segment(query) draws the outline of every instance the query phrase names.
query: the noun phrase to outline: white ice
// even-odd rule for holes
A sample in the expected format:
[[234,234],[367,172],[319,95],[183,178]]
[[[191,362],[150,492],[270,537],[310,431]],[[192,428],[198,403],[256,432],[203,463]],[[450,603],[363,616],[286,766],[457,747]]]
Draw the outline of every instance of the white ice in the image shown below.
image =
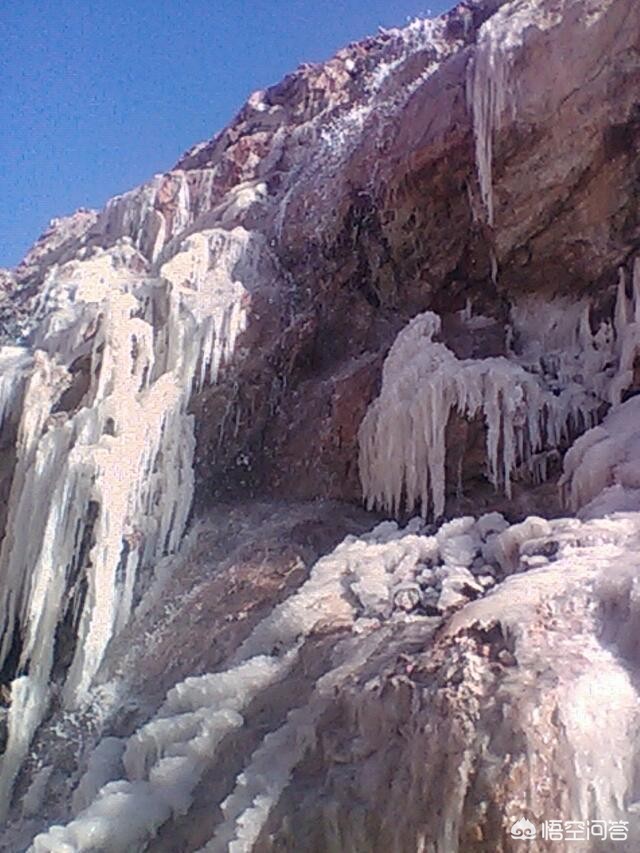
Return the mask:
[[[17,430],[17,460],[9,495],[6,531],[0,551],[0,664],[5,661],[18,630],[23,638],[18,671],[29,670],[14,682],[7,748],[0,764],[0,811],[8,807],[12,785],[35,730],[47,711],[56,629],[75,594],[76,642],[63,693],[67,708],[79,707],[85,701],[110,639],[125,626],[131,611],[136,578],[141,568],[152,566],[177,550],[184,532],[193,496],[194,423],[187,409],[192,390],[217,379],[245,325],[250,299],[239,273],[252,288],[258,275],[256,258],[261,251],[242,228],[230,232],[213,229],[189,238],[154,279],[134,274],[136,250],[125,240],[108,251],[94,249],[48,273],[35,313],[42,318],[34,334],[34,354],[13,347],[0,351],[0,416]],[[87,359],[88,390],[74,411],[58,411],[58,403],[73,381],[68,368],[79,358]],[[87,583],[84,598],[78,596],[81,583]],[[83,537],[88,551],[79,553]]]

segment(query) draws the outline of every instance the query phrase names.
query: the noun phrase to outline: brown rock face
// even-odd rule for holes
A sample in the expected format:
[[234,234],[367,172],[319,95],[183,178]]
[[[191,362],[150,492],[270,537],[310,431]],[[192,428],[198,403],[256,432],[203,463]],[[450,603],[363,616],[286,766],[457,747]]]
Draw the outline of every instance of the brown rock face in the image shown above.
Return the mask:
[[[295,320],[281,340],[288,351],[278,363],[287,383],[278,400],[278,416],[266,423],[263,482],[283,493],[308,498],[322,493],[351,498],[358,493],[348,475],[353,444],[344,444],[340,453],[321,436],[332,430],[334,388],[360,359],[379,360],[398,328],[415,312],[430,309],[443,314],[445,342],[455,350],[463,340],[460,356],[500,355],[509,304],[523,292],[547,296],[590,294],[596,312],[607,313],[618,266],[627,262],[640,239],[636,200],[638,160],[638,9],[620,1],[594,5],[589,15],[577,4],[565,4],[561,12],[538,3],[540,15],[524,29],[521,42],[506,62],[509,108],[493,129],[493,224],[489,225],[482,205],[474,147],[473,108],[467,92],[478,50],[475,45],[478,8],[459,7],[446,21],[436,67],[432,69],[433,48],[413,49],[385,79],[373,109],[358,114],[357,101],[322,154],[329,161],[297,164],[298,177],[283,198],[275,240],[280,263],[304,304],[302,320]],[[344,108],[325,75],[334,81],[339,57],[323,73],[304,69],[281,86],[274,100],[292,99],[288,121],[320,123],[327,110]],[[468,331],[456,328],[453,315],[469,301],[495,321],[496,335],[467,346]],[[357,75],[393,38],[366,44],[354,54],[356,67],[346,84],[352,100],[358,98]],[[198,163],[225,148],[225,157],[234,149],[222,139],[197,153]],[[309,436],[315,432],[313,462],[300,459],[307,420]],[[371,397],[374,385],[357,385],[360,412]],[[504,8],[505,21],[519,9],[517,2]],[[246,111],[242,133],[253,133]],[[309,94],[326,85],[323,99]],[[305,111],[296,100],[304,89]],[[319,103],[325,113],[312,113]]]
[[[17,291],[3,323],[14,337],[29,328],[30,306],[48,266],[95,246],[112,246],[124,237],[133,241],[155,270],[177,250],[184,235],[209,227],[241,226],[264,235],[274,290],[266,299],[254,292],[249,328],[221,384],[206,391],[193,403],[198,419],[199,496],[264,492],[303,498],[327,496],[358,499],[355,430],[377,388],[376,373],[397,330],[416,312],[433,309],[443,316],[445,342],[469,355],[466,330],[456,330],[455,314],[471,300],[475,311],[493,318],[496,334],[474,342],[474,357],[500,354],[510,303],[520,294],[592,296],[594,315],[610,313],[616,269],[629,262],[640,241],[637,201],[639,120],[638,8],[631,0],[551,4],[540,0],[530,9],[519,2],[464,3],[435,23],[423,22],[350,46],[323,65],[302,67],[279,84],[252,96],[228,129],[186,153],[171,171],[146,186],[111,201],[100,215],[85,210],[52,224],[16,271]],[[482,114],[473,95],[474,80],[506,102],[489,120],[492,217],[488,217],[477,139]],[[497,50],[493,77],[482,78],[483,58],[491,51],[491,29],[512,33]],[[472,469],[462,475],[469,486],[477,477]]]

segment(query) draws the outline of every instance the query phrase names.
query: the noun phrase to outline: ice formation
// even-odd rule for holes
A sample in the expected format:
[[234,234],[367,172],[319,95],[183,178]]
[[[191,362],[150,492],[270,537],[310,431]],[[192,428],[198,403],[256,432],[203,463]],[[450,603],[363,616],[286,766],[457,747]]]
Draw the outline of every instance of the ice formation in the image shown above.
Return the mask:
[[[228,232],[214,229],[189,237],[160,269],[158,278],[135,274],[136,252],[125,239],[110,250],[90,249],[87,258],[52,268],[44,285],[37,313],[43,317],[33,336],[33,353],[14,347],[1,350],[0,415],[15,428],[17,461],[11,484],[6,531],[0,552],[0,665],[4,664],[20,636],[18,676],[13,682],[8,741],[0,769],[0,801],[6,809],[16,774],[48,705],[56,627],[70,619],[75,633],[73,658],[66,677],[63,696],[67,708],[82,706],[110,639],[124,626],[131,611],[136,574],[177,549],[185,529],[193,492],[193,418],[186,410],[193,389],[215,379],[244,327],[257,250],[244,228]],[[88,386],[73,404],[67,404],[81,359]],[[235,278],[239,269],[246,281]]]
[[[115,852],[129,850],[153,836],[165,821],[188,810],[200,778],[217,760],[216,750],[226,734],[243,723],[243,711],[262,690],[285,677],[296,664],[303,642],[322,624],[350,626],[353,632],[333,650],[331,666],[315,685],[308,703],[292,710],[281,727],[267,735],[237,779],[235,788],[221,806],[225,818],[205,850],[249,851],[295,769],[313,743],[316,725],[334,697],[336,688],[364,663],[385,638],[385,633],[371,635],[366,625],[380,625],[394,613],[395,594],[400,583],[413,582],[420,595],[415,607],[423,605],[423,588],[435,591],[434,612],[439,598],[447,609],[447,580],[473,594],[483,590],[471,572],[460,565],[460,523],[444,526],[438,537],[425,535],[420,519],[414,519],[403,531],[395,522],[384,522],[362,537],[348,536],[335,550],[315,563],[308,580],[259,624],[230,659],[227,670],[187,679],[171,689],[157,714],[124,743],[108,737],[94,750],[73,799],[81,808],[67,826],[55,826],[33,839],[33,853],[70,848],[78,853],[100,846]],[[466,529],[473,531],[473,558],[489,572],[481,555],[482,542],[507,522],[496,514],[482,518],[475,533],[475,519],[465,519]],[[438,566],[439,575],[425,576],[428,566]],[[118,779],[113,768],[118,768],[123,775]],[[96,791],[100,778],[106,782]]]
[[[15,437],[16,452],[5,536],[0,548],[0,665],[20,652],[8,716],[8,744],[0,768],[0,811],[8,809],[12,785],[51,700],[56,633],[71,626],[71,661],[60,697],[67,710],[84,706],[110,641],[128,622],[140,569],[153,566],[158,574],[142,606],[153,608],[184,534],[193,491],[193,421],[186,408],[192,391],[217,380],[243,329],[265,245],[242,228],[226,229],[240,213],[264,202],[268,187],[256,168],[256,178],[242,181],[213,209],[217,169],[176,170],[107,203],[74,261],[62,253],[43,284],[31,345],[0,349],[0,429]],[[341,628],[341,639],[330,649],[326,671],[252,751],[221,805],[222,819],[204,850],[251,851],[303,757],[313,748],[322,716],[352,675],[390,639],[390,627],[415,618],[423,629],[477,600],[480,608],[507,575],[521,571],[540,599],[554,581],[548,568],[553,560],[581,582],[629,555],[638,520],[621,515],[601,521],[527,519],[516,526],[494,513],[448,521],[432,536],[416,518],[403,530],[388,521],[362,537],[350,537],[315,564],[307,581],[257,625],[220,671],[186,679],[172,687],[160,709],[128,738],[106,738],[96,745],[75,788],[67,824],[54,826],[34,839],[33,851],[129,850],[144,846],[165,822],[188,811],[205,773],[215,770],[225,737],[244,726],[250,704],[300,666],[305,641],[326,625]],[[631,285],[621,271],[614,317],[592,332],[589,302],[519,300],[512,310],[512,347],[507,357],[459,360],[437,337],[440,321],[432,312],[418,316],[399,334],[384,365],[382,391],[362,424],[360,468],[367,502],[395,514],[404,503],[438,519],[445,509],[446,426],[452,412],[485,420],[488,479],[508,494],[520,465],[544,480],[546,454],[588,429],[566,456],[562,485],[568,505],[586,519],[640,507],[636,400],[619,405],[632,383],[640,341],[640,260],[635,263]],[[322,174],[335,170],[367,129],[370,118],[391,117],[452,49],[441,22],[419,22],[389,34],[398,49],[371,71],[362,58],[346,60],[347,71],[367,76],[362,101],[310,119],[295,141],[316,137],[314,154],[294,167]],[[519,2],[499,11],[483,25],[468,80],[480,192],[489,225],[494,225],[493,144],[502,125],[517,118],[518,96],[511,73],[512,53],[531,20],[531,2]],[[564,703],[575,710],[569,729],[584,751],[583,780],[589,780],[591,726],[584,723],[595,696],[611,688],[622,700],[616,710],[621,732],[632,715],[633,691],[608,652],[587,648],[606,675],[603,687],[584,677]],[[599,804],[621,805],[625,774],[601,757]],[[21,802],[24,816],[34,816],[45,799],[52,765],[40,767]],[[503,604],[514,624],[532,608],[517,579],[507,580]],[[392,76],[424,48],[426,60],[394,91]],[[274,217],[279,237],[296,185],[294,174]],[[267,157],[281,157],[284,133],[279,135]],[[587,782],[579,787],[581,813],[587,813]],[[615,406],[600,427],[592,428],[609,404]],[[556,19],[537,17],[537,26],[551,26]],[[254,98],[256,111],[266,112],[266,103]],[[213,221],[226,227],[195,229]],[[101,240],[109,249],[90,248]]]
[[634,365],[640,350],[640,263],[635,262],[632,299],[626,295],[625,273],[621,271],[613,322],[603,321],[595,333],[591,329],[589,301],[546,301],[523,298],[512,306],[511,348],[507,357],[459,360],[444,344],[433,340],[440,331],[440,318],[430,311],[417,316],[399,333],[383,365],[381,396],[371,404],[360,429],[360,476],[367,505],[396,514],[404,503],[409,510],[420,507],[423,516],[441,517],[445,503],[446,427],[452,410],[469,419],[481,414],[486,425],[486,456],[489,482],[510,497],[512,480],[518,470],[524,468],[539,482],[547,478],[547,459],[553,451],[596,424],[608,404],[618,404],[624,391],[634,382]]
[[[444,523],[434,536],[425,531],[421,518],[413,520],[403,529],[387,521],[360,537],[350,536],[314,565],[307,581],[259,623],[222,671],[185,679],[170,690],[160,710],[124,742],[107,737],[94,751],[73,798],[80,808],[66,825],[57,825],[33,839],[32,853],[70,849],[79,853],[100,847],[116,853],[144,846],[171,817],[187,813],[203,775],[225,765],[223,738],[243,724],[249,704],[289,675],[299,663],[306,640],[329,625],[341,629],[340,639],[332,644],[324,670],[307,695],[291,696],[284,722],[276,722],[250,752],[220,805],[221,817],[202,853],[250,853],[299,765],[315,746],[323,718],[341,688],[390,643],[392,626],[418,620],[422,640],[444,616],[453,618],[447,631],[454,632],[466,621],[490,624],[502,619],[516,635],[530,625],[538,603],[556,589],[558,573],[564,585],[593,583],[616,585],[619,571],[629,572],[628,558],[637,542],[636,516],[622,515],[586,523],[573,519],[546,520],[533,517],[513,526],[495,511],[477,519],[471,516]],[[621,701],[615,710],[623,723],[636,705],[627,701],[633,694],[613,656],[594,642],[579,651],[595,663]],[[628,775],[610,771],[603,751],[597,806],[613,818],[622,807]],[[585,757],[595,749],[586,740],[590,728],[567,697],[570,737]],[[572,679],[567,686],[584,703],[595,687],[591,679],[596,670],[588,669],[576,685]],[[410,612],[395,599],[400,584],[418,591]],[[576,783],[582,797],[592,777],[588,773]],[[587,809],[588,797],[579,806]]]
[[[86,807],[66,827],[54,826],[45,834],[34,838],[32,850],[39,853],[69,848],[75,851],[94,850],[98,847],[118,853],[125,853],[151,837],[170,816],[182,814],[188,810],[194,789],[207,768],[215,762],[216,749],[226,734],[243,724],[242,710],[258,692],[286,674],[293,660],[293,653],[279,657],[257,656],[226,672],[188,679],[171,690],[156,717],[129,739],[113,766],[124,766],[128,778],[111,780],[101,787]],[[83,797],[94,782],[96,769],[89,766],[90,780],[85,777],[81,783]]]
[[[144,256],[156,261],[165,245],[172,236],[183,232],[192,220],[192,208],[190,202],[190,191],[186,173],[179,171],[174,171],[171,176],[157,175],[147,184],[109,200],[93,228],[93,234],[109,241],[114,241],[124,237],[132,240],[135,246]],[[172,213],[168,216],[162,211],[162,207],[170,207]]]
[[[36,257],[32,268],[45,276],[33,311],[20,328],[29,347],[6,347],[0,353],[0,428],[15,439],[17,461],[12,476],[5,536],[0,549],[0,661],[13,679],[8,744],[0,766],[0,813],[7,808],[15,777],[50,703],[56,634],[65,636],[72,658],[62,688],[62,703],[70,709],[88,702],[90,687],[110,639],[122,629],[130,614],[137,577],[143,567],[156,567],[177,548],[184,531],[193,491],[193,422],[186,409],[192,390],[216,379],[244,327],[253,283],[265,284],[266,238],[233,225],[240,214],[265,201],[268,186],[260,176],[282,152],[286,134],[277,132],[269,155],[256,160],[253,173],[223,194],[218,181],[226,165],[184,170],[177,168],[109,201],[102,212],[85,217],[72,234],[67,228],[54,253]],[[436,68],[440,57],[455,49],[444,36],[444,22],[416,21],[403,30],[390,31],[390,50],[373,69],[350,60],[354,76],[361,74],[363,104],[347,109],[320,110],[292,134],[313,135],[321,144],[299,166],[313,171],[332,170],[359,139],[368,116],[392,115]],[[429,48],[429,60],[397,91],[385,84],[418,50]],[[293,179],[274,215],[284,220]],[[256,110],[266,108],[259,97],[252,98]]]
[[[543,447],[545,400],[537,379],[514,362],[501,358],[459,360],[444,344],[432,341],[440,326],[439,318],[429,311],[414,318],[396,338],[383,367],[382,389],[379,398],[370,406],[360,429],[360,469],[363,492],[369,507],[378,506],[394,514],[398,513],[404,498],[409,509],[420,505],[423,516],[440,517],[444,512],[445,494],[446,428],[452,409],[469,418],[482,413],[487,425],[487,456],[490,481],[510,495],[512,475],[519,461],[525,461]],[[555,426],[549,401],[548,419]]]
[[588,431],[575,442],[564,457],[564,470],[560,485],[567,508],[585,518],[598,517],[610,512],[640,510],[640,397],[636,396],[611,410],[602,424]]
[[503,34],[496,38],[490,19],[483,27],[478,42],[478,48],[467,84],[468,89],[467,96],[472,106],[473,116],[476,163],[480,193],[489,225],[494,225],[493,176],[493,142],[494,134],[498,129],[509,102],[509,70],[506,46],[502,44]]
[[[387,136],[387,125],[420,86],[427,81],[452,50],[452,43],[446,36],[443,18],[425,19],[416,18],[403,29],[392,29],[385,32],[385,38],[392,47],[390,59],[382,59],[372,68],[359,61],[350,69],[355,78],[365,77],[365,86],[360,99],[347,109],[336,110],[328,122],[323,112],[313,118],[310,125],[318,144],[309,161],[301,166],[306,178],[312,174],[322,196],[329,177],[343,164],[362,138],[363,133],[371,132],[377,136],[380,145],[385,145]],[[292,199],[305,183],[293,181],[281,200],[276,218],[276,232],[280,238]],[[425,60],[419,67],[418,73],[411,68],[412,60],[421,51],[425,51]],[[397,76],[403,73],[409,77],[397,86]],[[373,162],[374,174],[377,164]]]
[[[504,4],[480,28],[473,60],[469,66],[467,80],[467,100],[472,111],[477,173],[480,192],[488,224],[493,227],[495,213],[493,179],[494,138],[501,128],[516,118],[518,102],[517,77],[513,72],[513,62],[518,48],[522,45],[526,29],[532,25],[533,6],[541,4],[536,0],[518,0]],[[548,29],[559,22],[562,14],[559,9],[549,12],[538,8],[535,12],[535,27],[540,30]]]

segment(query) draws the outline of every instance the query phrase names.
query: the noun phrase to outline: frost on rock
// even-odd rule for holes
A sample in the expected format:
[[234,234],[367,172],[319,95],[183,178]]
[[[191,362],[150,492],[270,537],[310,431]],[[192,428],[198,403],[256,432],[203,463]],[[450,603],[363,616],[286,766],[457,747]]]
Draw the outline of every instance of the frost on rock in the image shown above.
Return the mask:
[[[374,66],[358,60],[350,71],[363,85],[360,95],[353,104],[344,104],[338,101],[338,108],[319,112],[301,129],[304,134],[300,141],[306,141],[310,132],[316,142],[308,160],[297,166],[296,175],[301,180],[292,181],[280,201],[276,222],[276,233],[280,238],[295,197],[309,218],[316,216],[313,208],[309,205],[307,187],[310,179],[323,201],[332,201],[326,189],[331,185],[329,178],[342,168],[367,132],[375,134],[381,147],[387,144],[388,129],[409,99],[434,73],[459,44],[447,37],[445,21],[441,18],[429,19],[416,18],[402,29],[392,29],[384,32],[385,54]],[[416,63],[414,59],[422,54],[420,63]]]
[[[6,810],[13,783],[35,731],[48,707],[57,626],[70,619],[74,629],[73,655],[62,693],[67,708],[82,706],[110,639],[124,627],[132,608],[135,581],[139,571],[176,551],[183,535],[193,496],[194,417],[186,412],[192,389],[216,379],[244,326],[258,252],[245,229],[213,230],[191,237],[163,267],[160,279],[136,275],[136,251],[124,241],[107,251],[95,250],[48,273],[36,312],[41,319],[33,335],[33,354],[15,347],[0,350],[0,416],[17,424],[16,463],[9,494],[6,533],[0,549],[0,666],[19,648],[18,676],[13,683],[7,747],[0,766],[0,801]],[[87,388],[75,393],[77,365],[83,362]]]

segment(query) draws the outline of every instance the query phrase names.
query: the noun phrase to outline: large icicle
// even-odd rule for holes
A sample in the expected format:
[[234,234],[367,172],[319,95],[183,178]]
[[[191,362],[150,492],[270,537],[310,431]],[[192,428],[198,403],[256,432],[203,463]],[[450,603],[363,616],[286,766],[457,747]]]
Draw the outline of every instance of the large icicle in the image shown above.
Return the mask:
[[439,318],[429,311],[414,318],[397,337],[384,364],[381,395],[370,407],[360,428],[360,472],[364,495],[369,507],[378,506],[392,513],[398,512],[404,498],[409,509],[420,505],[424,516],[440,517],[444,511],[445,495],[446,426],[453,408],[469,418],[482,413],[487,426],[487,458],[490,481],[510,495],[512,474],[517,464],[539,450],[542,442],[541,414],[541,390],[536,378],[505,358],[460,361],[444,344],[432,341],[439,328]]
[[499,128],[501,119],[507,105],[508,77],[508,68],[506,55],[500,41],[494,37],[489,21],[482,30],[482,34],[477,46],[475,58],[468,81],[468,99],[472,105],[477,174],[481,196],[489,226],[494,224],[493,173],[493,142],[494,134]]
[[109,200],[92,231],[92,235],[110,241],[124,237],[131,239],[137,248],[151,261],[156,261],[167,242],[174,236],[183,232],[192,223],[193,215],[190,205],[189,185],[186,174],[178,169],[170,173],[156,175],[148,183]]
[[[480,29],[473,59],[469,66],[467,81],[467,101],[472,111],[477,173],[480,190],[488,224],[493,226],[495,213],[493,183],[494,137],[507,120],[515,118],[517,99],[516,81],[510,71],[516,51],[522,44],[525,29],[531,25],[531,0],[505,4],[486,20]],[[546,14],[540,13],[536,15],[536,25],[541,29],[550,27],[560,19],[559,10]]]
[[399,333],[383,365],[381,395],[368,409],[360,429],[360,476],[365,499],[370,508],[376,506],[396,515],[403,502],[409,510],[420,505],[423,515],[441,516],[445,501],[446,424],[453,409],[469,419],[481,414],[485,420],[488,479],[509,496],[515,469],[524,464],[538,481],[546,480],[546,458],[577,435],[596,426],[607,406],[619,403],[625,390],[638,381],[635,377],[640,353],[640,258],[634,262],[632,295],[628,297],[624,272],[620,274],[614,317],[601,322],[595,334],[591,328],[591,306],[587,299],[575,301],[522,298],[511,309],[511,346],[509,357],[459,360],[446,346],[433,340],[440,328],[440,319],[430,311],[417,316]]
[[[44,285],[39,310],[43,318],[33,337],[38,348],[32,357],[17,348],[1,351],[0,416],[17,422],[17,461],[11,484],[7,530],[0,551],[0,666],[21,636],[18,677],[13,684],[7,748],[0,767],[0,811],[7,810],[13,783],[33,735],[47,710],[57,627],[73,607],[74,649],[62,694],[68,708],[82,706],[111,638],[125,625],[131,611],[137,572],[176,550],[184,533],[193,493],[194,429],[187,407],[193,388],[217,377],[244,326],[249,292],[236,276],[256,277],[257,251],[244,228],[228,232],[212,229],[189,239],[156,279],[135,276],[136,252],[126,241],[53,270]],[[74,380],[68,368],[82,358],[87,359],[88,386],[76,408],[66,412],[61,401]]]

